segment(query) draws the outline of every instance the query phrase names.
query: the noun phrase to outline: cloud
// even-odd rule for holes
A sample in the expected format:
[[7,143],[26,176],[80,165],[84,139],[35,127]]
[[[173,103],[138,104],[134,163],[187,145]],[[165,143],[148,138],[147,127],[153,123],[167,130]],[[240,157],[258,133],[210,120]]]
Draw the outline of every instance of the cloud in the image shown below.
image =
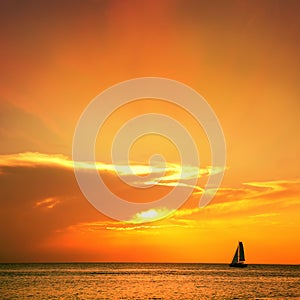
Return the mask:
[[209,215],[210,218],[222,218],[246,216],[259,216],[263,217],[278,216],[281,211],[295,207],[299,207],[300,203],[299,197],[300,189],[300,180],[278,180],[276,181],[248,182],[237,188],[221,188],[219,189],[215,199],[207,206],[203,209],[195,208],[184,209],[176,211],[175,215],[182,217],[198,214],[200,216],[205,218],[205,215]]
[[[161,165],[155,164],[151,166],[141,164],[121,165],[108,164],[100,162],[74,162],[66,156],[61,154],[48,154],[36,152],[25,152],[16,154],[0,155],[0,168],[3,167],[53,167],[64,168],[73,170],[74,165],[79,169],[85,170],[94,169],[101,171],[114,173],[122,177],[132,177],[132,183],[136,185],[145,186],[151,186],[156,185],[172,187],[179,186],[193,188],[201,192],[204,190],[201,187],[188,184],[189,180],[208,176],[217,172],[223,171],[217,168],[212,169],[211,167],[204,168],[200,168],[196,166],[181,166],[177,164],[167,163],[163,168]],[[178,183],[179,180],[186,181],[186,183],[182,182]],[[144,175],[148,175],[148,177],[144,179]],[[157,174],[162,175],[157,178]]]
[[165,208],[153,208],[148,210],[140,212],[135,214],[131,220],[128,221],[131,223],[139,223],[152,222],[166,217],[174,213],[174,210],[172,210]]
[[132,224],[124,222],[112,221],[100,221],[83,223],[79,223],[69,227],[65,230],[76,231],[78,230],[86,232],[94,232],[106,230],[111,231],[130,231],[157,230],[169,228],[186,228],[191,226],[187,224],[183,224],[183,222],[176,223],[169,219],[168,218],[168,223],[162,221],[150,224]]
[[[157,209],[152,209],[138,213],[129,221],[133,224],[114,222],[108,224],[102,223],[80,224],[80,226],[85,226],[94,228],[94,226],[103,230],[130,231],[146,229],[149,230],[158,230],[159,228],[183,226],[190,228],[202,227],[206,224],[213,224],[216,222],[224,222],[224,220],[238,220],[240,223],[244,217],[244,223],[252,223],[259,219],[265,221],[269,218],[276,218],[281,216],[287,209],[300,206],[300,202],[297,198],[300,190],[300,180],[287,180],[283,181],[273,181],[245,183],[246,189],[240,188],[225,188],[221,189],[221,195],[225,196],[227,192],[237,196],[229,201],[213,203],[203,208],[196,207],[192,208],[183,208],[176,210],[169,210],[165,208]],[[290,191],[289,197],[283,199],[277,195],[278,191],[286,190]],[[154,225],[135,225],[141,223],[157,220]],[[234,194],[234,190],[239,193]],[[165,215],[165,219],[160,220]],[[243,195],[242,199],[239,195]],[[273,197],[270,196],[273,192]]]
[[4,155],[0,155],[0,167],[32,167],[41,166],[49,167],[53,166],[54,167],[69,168],[69,169],[73,168],[73,164],[71,160],[66,156],[59,154],[45,154],[37,152],[26,152],[24,153],[10,154]]
[[[0,155],[0,188],[1,192],[0,205],[0,235],[2,243],[6,246],[0,248],[0,256],[5,260],[26,260],[32,257],[44,240],[61,232],[67,231],[78,224],[86,223],[85,228],[92,230],[95,226],[94,222],[103,221],[107,222],[109,219],[96,210],[83,196],[76,181],[73,170],[73,161],[67,156],[60,154],[48,154],[36,152],[24,152],[24,153]],[[95,167],[105,176],[106,180],[112,183],[116,182],[115,166],[98,162]],[[151,218],[155,217],[152,212],[142,212],[134,217],[135,224]],[[135,165],[131,166],[137,175],[143,175],[150,170],[147,165]],[[105,224],[105,230],[112,230],[111,228],[120,226],[119,222]],[[85,170],[94,166],[88,163],[79,163],[79,167]],[[161,170],[158,166],[151,169],[155,177]],[[120,165],[119,168],[126,177],[126,166]],[[175,172],[178,168],[173,165],[167,173]],[[24,254],[19,254],[22,247]],[[157,214],[165,214],[164,210]],[[128,224],[123,226],[127,228]],[[84,228],[79,226],[75,228]]]
[[59,199],[50,197],[51,198],[47,198],[36,202],[35,206],[38,207],[50,209],[53,209],[56,205],[60,203],[60,200]]
[[0,189],[1,193],[0,202],[0,237],[1,241],[0,256],[1,260],[8,261],[26,261],[37,255],[39,245],[47,238],[59,230],[80,222],[84,222],[107,219],[91,206],[81,193],[76,182],[72,169],[56,162],[58,157],[50,163],[48,159],[46,164],[44,159],[37,163],[33,160],[32,164],[29,159],[13,160],[9,160],[3,163],[3,155],[1,159]]
[[[58,236],[73,234],[74,240],[79,232],[100,232],[106,237],[114,232],[145,232],[156,234],[161,230],[176,230],[187,228],[201,229],[212,228],[217,224],[235,222],[251,223],[256,222],[263,222],[267,219],[277,220],[283,216],[286,211],[296,211],[299,207],[300,180],[288,180],[257,182],[248,182],[236,188],[226,187],[220,189],[211,204],[201,209],[193,205],[192,198],[189,204],[175,211],[171,211],[164,208],[142,211],[133,216],[131,224],[111,220],[94,209],[81,193],[77,184],[73,171],[73,162],[66,156],[58,154],[54,155],[32,152],[18,154],[0,155],[0,188],[1,192],[0,207],[0,234],[2,245],[0,252],[1,260],[26,260],[35,256],[42,245]],[[99,163],[98,168],[106,173],[109,181],[114,182],[116,176],[112,165]],[[144,173],[144,165],[138,165],[136,171],[140,174]],[[162,180],[159,184],[171,185],[175,182]],[[146,222],[158,219],[164,216],[168,217],[150,224]],[[176,166],[173,165],[170,172],[176,172]],[[192,176],[196,176],[196,172],[187,173]],[[86,169],[86,164],[81,166]],[[55,247],[59,247],[58,243]],[[48,251],[45,247],[44,251]]]
[[264,218],[275,217],[280,215],[280,213],[261,213],[263,214],[259,214],[248,216],[251,218]]

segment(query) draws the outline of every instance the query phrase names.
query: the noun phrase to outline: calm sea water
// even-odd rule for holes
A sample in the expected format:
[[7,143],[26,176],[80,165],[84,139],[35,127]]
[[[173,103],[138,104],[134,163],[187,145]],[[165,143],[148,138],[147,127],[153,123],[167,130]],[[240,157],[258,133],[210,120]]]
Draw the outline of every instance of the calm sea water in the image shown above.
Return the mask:
[[50,263],[46,264],[0,264],[0,299],[134,299],[296,299],[300,299],[300,266],[284,265],[251,265],[244,269],[229,268],[226,264],[189,264],[122,263]]

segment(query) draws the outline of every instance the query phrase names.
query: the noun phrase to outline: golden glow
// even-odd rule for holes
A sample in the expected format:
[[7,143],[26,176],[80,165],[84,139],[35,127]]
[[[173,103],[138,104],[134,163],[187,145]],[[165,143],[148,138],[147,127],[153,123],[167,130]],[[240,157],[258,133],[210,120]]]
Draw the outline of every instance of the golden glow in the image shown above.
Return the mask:
[[[71,7],[65,2],[58,11],[49,1],[30,1],[22,6],[22,14],[14,1],[7,1],[0,13],[3,24],[1,33],[0,132],[0,261],[170,261],[193,262],[229,262],[232,257],[232,249],[240,239],[245,244],[247,263],[299,263],[300,201],[299,161],[300,141],[298,137],[300,102],[299,68],[299,31],[300,21],[297,1],[247,1],[217,1],[218,5],[213,1],[182,0],[144,1],[96,1],[78,1]],[[146,76],[167,77],[187,84],[204,96],[216,113],[222,125],[227,144],[227,167],[222,185],[212,202],[205,208],[198,208],[198,202],[209,176],[219,172],[218,168],[211,170],[210,144],[200,124],[184,109],[157,99],[139,99],[121,107],[111,114],[100,130],[95,146],[96,163],[86,162],[72,162],[72,139],[77,122],[83,110],[94,97],[111,86],[125,80]],[[116,222],[99,213],[82,195],[73,172],[74,163],[83,170],[97,169],[103,180],[116,195],[133,202],[150,202],[168,193],[176,186],[182,191],[187,188],[193,189],[193,193],[185,204],[174,212],[161,208],[141,212],[132,217],[135,223]],[[111,146],[115,135],[124,123],[143,113],[165,114],[176,120],[188,130],[198,150],[201,164],[197,166],[181,165],[179,151],[172,142],[163,137],[152,135],[143,136],[134,143],[128,154],[132,176],[125,162],[111,162]],[[165,157],[166,165],[154,161],[151,167],[148,160],[157,153]],[[141,188],[131,188],[118,177],[117,173],[132,182],[137,181]],[[166,219],[141,224],[166,215]],[[197,185],[191,186],[190,179],[197,179]]]
[[164,218],[175,212],[173,210],[171,211],[165,208],[157,208],[155,209],[148,209],[150,210],[140,212],[135,215],[131,221],[130,219],[130,223],[138,223],[151,222]]

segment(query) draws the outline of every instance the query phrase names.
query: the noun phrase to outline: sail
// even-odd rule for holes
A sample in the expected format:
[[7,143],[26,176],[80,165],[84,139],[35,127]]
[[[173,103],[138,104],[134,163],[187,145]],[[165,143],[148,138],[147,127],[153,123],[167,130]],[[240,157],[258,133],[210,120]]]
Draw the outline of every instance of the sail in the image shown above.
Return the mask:
[[232,264],[239,262],[238,261],[238,251],[239,247],[237,247],[236,251],[232,260]]
[[239,242],[239,261],[245,261],[245,257],[243,243],[241,242]]

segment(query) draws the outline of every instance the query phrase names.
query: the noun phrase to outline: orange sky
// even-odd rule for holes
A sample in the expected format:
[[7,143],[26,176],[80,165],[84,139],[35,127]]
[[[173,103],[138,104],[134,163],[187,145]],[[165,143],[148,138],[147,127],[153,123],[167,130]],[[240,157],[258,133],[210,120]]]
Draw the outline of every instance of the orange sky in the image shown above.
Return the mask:
[[[300,263],[299,220],[300,200],[299,152],[300,39],[299,1],[270,0],[262,1],[183,1],[178,0],[106,1],[101,0],[79,1],[25,1],[6,0],[0,2],[0,77],[0,261],[165,261],[188,262],[230,262],[238,240],[244,241],[247,263]],[[96,156],[100,173],[106,183],[114,193],[132,202],[148,202],[168,193],[178,180],[179,156],[175,146],[169,141],[158,136],[147,136],[138,140],[131,149],[130,158],[137,173],[145,175],[149,158],[155,153],[163,154],[167,163],[167,171],[161,182],[148,189],[139,189],[126,186],[116,175],[111,164],[110,151],[113,138],[121,125],[142,113],[162,113],[174,118],[189,130],[200,154],[201,165],[185,169],[186,174],[198,178],[198,185],[185,205],[167,218],[159,221],[142,223],[152,214],[138,214],[132,217],[132,223],[124,223],[113,220],[98,212],[82,195],[75,178],[72,165],[72,141],[76,123],[83,110],[93,98],[105,89],[121,81],[144,76],[166,77],[185,83],[200,93],[210,104],[221,122],[227,143],[227,168],[221,188],[212,202],[204,208],[196,207],[210,170],[209,144],[201,127],[188,113],[174,105],[151,99],[141,100],[129,104],[114,112],[101,130],[96,146]],[[156,210],[157,215],[165,211]]]

